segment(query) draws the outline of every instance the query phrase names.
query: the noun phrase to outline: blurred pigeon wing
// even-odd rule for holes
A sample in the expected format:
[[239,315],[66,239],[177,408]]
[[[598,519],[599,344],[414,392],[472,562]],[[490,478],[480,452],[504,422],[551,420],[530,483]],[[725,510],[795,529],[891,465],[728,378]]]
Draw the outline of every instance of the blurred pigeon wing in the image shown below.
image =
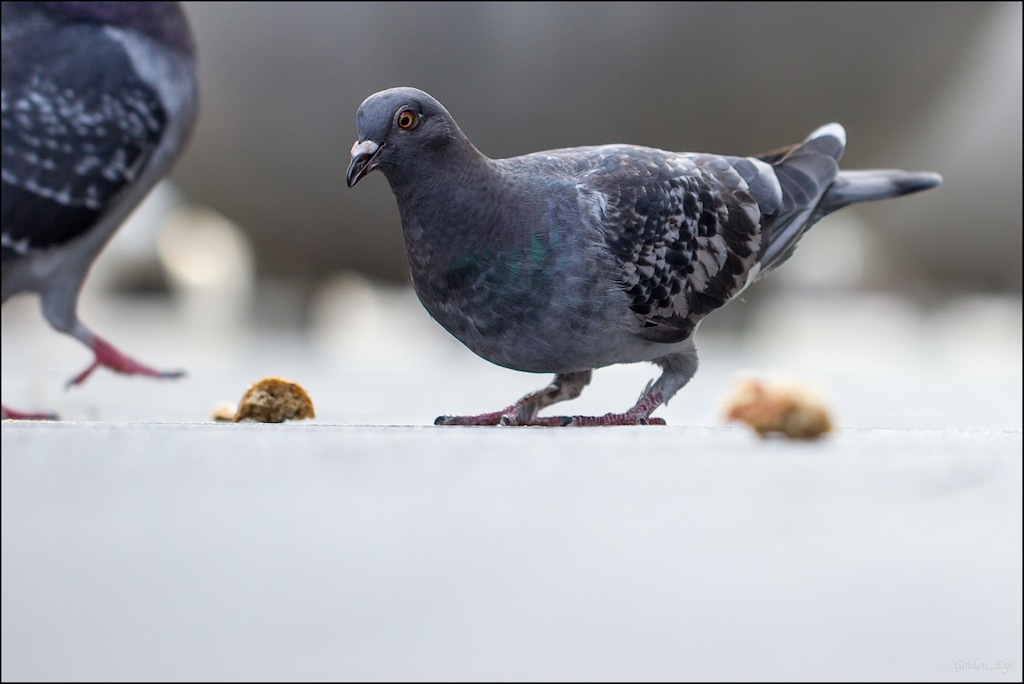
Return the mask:
[[[3,259],[8,260],[37,249],[68,243],[95,225],[103,211],[136,180],[157,147],[167,117],[157,93],[137,76],[126,53],[117,41],[81,34],[105,31],[99,25],[68,25],[41,46],[32,35],[10,37],[3,45],[2,180]],[[29,50],[17,45],[20,40],[35,41],[36,49]]]

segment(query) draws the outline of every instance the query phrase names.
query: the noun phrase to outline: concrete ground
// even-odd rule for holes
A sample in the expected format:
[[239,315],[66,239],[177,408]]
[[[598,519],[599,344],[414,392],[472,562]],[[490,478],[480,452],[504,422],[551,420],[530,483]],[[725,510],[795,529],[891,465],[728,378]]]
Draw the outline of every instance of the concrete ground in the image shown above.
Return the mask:
[[[566,429],[441,428],[430,425],[438,413],[491,411],[544,384],[546,378],[494,368],[447,339],[404,292],[359,291],[359,296],[312,312],[309,336],[250,325],[219,312],[92,299],[82,309],[93,327],[144,362],[190,371],[183,381],[156,381],[101,373],[66,393],[62,383],[89,362],[88,352],[42,325],[30,300],[4,306],[2,401],[19,409],[55,409],[65,420],[48,423],[5,421],[2,426],[2,680],[395,679],[709,679],[1020,681],[1021,673],[1022,479],[1020,301],[961,300],[923,312],[893,299],[867,298],[768,303],[741,335],[708,326],[701,330],[702,369],[662,412],[668,427]],[[816,384],[829,399],[838,430],[810,443],[761,438],[721,418],[721,404],[739,370],[777,368]],[[317,405],[317,420],[276,425],[215,423],[209,417],[218,400],[238,400],[251,381],[277,374],[302,383]],[[648,364],[602,369],[571,411],[598,414],[628,407],[655,372]]]

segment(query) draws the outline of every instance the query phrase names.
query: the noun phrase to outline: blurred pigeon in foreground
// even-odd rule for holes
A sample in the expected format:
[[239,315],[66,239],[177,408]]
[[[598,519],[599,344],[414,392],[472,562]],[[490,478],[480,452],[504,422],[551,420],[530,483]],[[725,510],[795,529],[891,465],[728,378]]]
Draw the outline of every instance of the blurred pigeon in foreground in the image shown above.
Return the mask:
[[[198,94],[193,40],[186,18],[177,2],[3,2],[2,29],[2,301],[24,291],[40,294],[43,314],[54,328],[78,338],[95,353],[95,361],[68,384],[80,384],[100,365],[121,373],[172,378],[183,373],[156,371],[124,355],[81,323],[76,312],[79,291],[92,263],[124,219],[164,175],[183,148],[196,118]],[[50,415],[19,413],[3,408],[3,417],[44,418]]]
[[[473,416],[441,416],[437,425],[609,425],[665,423],[650,415],[689,381],[699,365],[693,335],[704,316],[736,297],[759,276],[779,266],[792,255],[801,236],[820,218],[851,203],[889,198],[934,187],[942,181],[937,174],[890,170],[840,171],[837,163],[845,148],[845,129],[834,123],[819,128],[802,143],[753,158],[677,152],[627,145],[569,148],[492,161],[480,153],[464,135],[444,107],[427,93],[409,87],[379,91],[364,101],[357,112],[358,138],[346,178],[350,187],[375,168],[385,174],[398,203],[413,283],[423,305],[443,327],[484,359],[515,370],[556,373],[552,384],[500,411]],[[550,404],[577,397],[591,379],[592,368],[639,361],[652,361],[664,370],[630,410],[598,416],[537,417]]]

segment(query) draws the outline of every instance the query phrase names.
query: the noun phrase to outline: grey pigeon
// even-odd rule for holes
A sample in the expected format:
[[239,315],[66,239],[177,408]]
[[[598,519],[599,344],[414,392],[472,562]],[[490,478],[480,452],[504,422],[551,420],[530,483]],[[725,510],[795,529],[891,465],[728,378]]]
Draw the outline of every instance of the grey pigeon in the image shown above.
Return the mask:
[[[493,161],[478,151],[438,101],[421,90],[405,87],[378,92],[361,103],[347,181],[350,187],[376,168],[387,178],[398,204],[413,284],[422,304],[436,321],[479,356],[513,370],[555,373],[552,384],[499,411],[472,416],[441,416],[437,425],[592,425],[665,424],[650,415],[689,381],[699,366],[693,335],[702,319],[792,256],[800,237],[820,218],[851,203],[894,197],[938,186],[940,175],[892,170],[839,171],[838,162],[846,144],[844,128],[834,123],[819,128],[800,144],[755,157],[673,152],[624,144],[558,149]],[[664,372],[628,411],[597,416],[538,417],[538,412],[554,403],[577,397],[598,367],[641,361],[655,362]]]
[[[69,381],[69,386],[81,383],[101,365],[122,373],[167,378],[183,375],[180,371],[160,372],[129,358],[87,328],[77,317],[78,294],[92,263],[126,217],[165,174],[184,147],[197,115],[198,90],[193,36],[181,8],[177,2],[3,2],[2,29],[2,302],[19,293],[38,292],[44,316],[56,330],[72,335],[94,351],[95,362]],[[44,418],[52,415],[21,413],[5,408],[2,417]]]

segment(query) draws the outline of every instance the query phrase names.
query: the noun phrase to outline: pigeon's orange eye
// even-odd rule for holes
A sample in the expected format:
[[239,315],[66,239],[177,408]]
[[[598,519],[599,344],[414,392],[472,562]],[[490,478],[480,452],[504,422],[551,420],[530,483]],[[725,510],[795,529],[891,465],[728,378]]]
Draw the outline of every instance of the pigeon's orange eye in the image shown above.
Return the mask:
[[404,130],[412,129],[418,123],[418,116],[412,109],[402,109],[397,114],[395,120],[398,127]]

